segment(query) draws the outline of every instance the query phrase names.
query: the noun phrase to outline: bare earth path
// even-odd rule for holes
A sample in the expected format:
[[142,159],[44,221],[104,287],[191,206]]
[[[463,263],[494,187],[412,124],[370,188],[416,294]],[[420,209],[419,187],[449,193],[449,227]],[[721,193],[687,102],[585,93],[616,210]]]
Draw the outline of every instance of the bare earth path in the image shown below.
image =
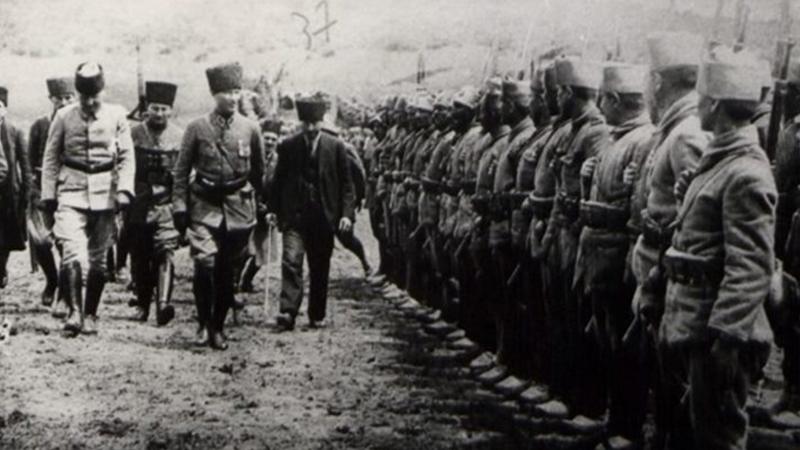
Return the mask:
[[[187,250],[179,251],[176,290],[177,319],[164,328],[128,322],[130,293],[118,284],[110,284],[101,309],[101,328],[99,337],[64,338],[57,323],[38,304],[38,294],[43,282],[40,274],[29,275],[26,253],[15,253],[10,264],[10,285],[0,293],[0,315],[15,321],[19,332],[0,348],[0,448],[262,448],[285,449],[339,448],[450,448],[476,445],[496,448],[513,445],[499,434],[480,430],[470,417],[453,414],[470,383],[452,381],[459,368],[437,369],[421,364],[420,356],[442,345],[424,336],[416,322],[406,318],[359,279],[360,269],[354,257],[337,248],[333,269],[331,294],[334,304],[334,327],[326,330],[305,330],[306,317],[299,318],[297,332],[276,335],[266,323],[260,306],[263,292],[247,295],[248,305],[237,326],[230,326],[232,341],[227,353],[192,346],[194,307],[190,292],[190,266]],[[277,266],[269,270],[274,290],[279,283]],[[358,235],[369,235],[362,218]],[[374,245],[365,239],[372,254]]]

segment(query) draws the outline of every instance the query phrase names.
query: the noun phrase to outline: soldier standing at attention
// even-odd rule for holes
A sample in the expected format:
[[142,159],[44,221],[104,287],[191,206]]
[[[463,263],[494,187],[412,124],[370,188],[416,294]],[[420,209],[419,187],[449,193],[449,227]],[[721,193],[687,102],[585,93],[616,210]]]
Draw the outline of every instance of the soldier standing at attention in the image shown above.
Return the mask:
[[[29,147],[28,153],[33,177],[30,195],[30,207],[38,207],[41,195],[42,164],[51,122],[58,111],[65,106],[74,103],[76,99],[73,80],[68,77],[47,79],[46,82],[49,98],[53,106],[52,112],[36,120],[31,127],[29,135]],[[52,230],[53,222],[47,221],[38,208],[30,213],[38,217],[33,222],[36,229],[29,229],[30,239],[33,253],[46,278],[46,284],[41,296],[42,304],[47,306],[53,303],[56,290],[59,285],[59,276],[54,253],[54,239]],[[59,301],[54,305],[53,312],[54,317],[63,318],[66,314],[63,301]],[[59,299],[63,297],[64,292],[59,292]]]
[[759,144],[757,129],[750,124],[759,102],[762,82],[769,74],[767,64],[744,53],[718,50],[700,65],[697,89],[699,95],[698,112],[702,129],[713,133],[713,138],[704,149],[684,196],[681,182],[676,185],[676,197],[683,200],[675,222],[671,247],[665,253],[663,264],[669,279],[666,289],[664,313],[659,332],[660,344],[674,353],[663,369],[669,376],[683,381],[689,412],[682,411],[690,421],[690,442],[681,449],[746,449],[748,417],[745,407],[751,380],[761,371],[769,353],[772,338],[763,305],[768,295],[775,262],[773,247],[777,192],[769,161]]
[[179,151],[183,130],[172,124],[170,120],[177,89],[177,85],[161,82],[147,82],[145,92],[147,105],[145,120],[133,128],[131,132],[136,154],[136,198],[127,213],[127,227],[134,245],[130,247],[133,274],[138,305],[133,320],[147,322],[154,289],[156,296],[156,320],[158,325],[166,325],[174,316],[174,307],[170,305],[174,272],[172,256],[178,245],[179,236],[172,219],[172,171]]
[[[102,66],[90,61],[78,66],[75,78],[75,87],[79,94],[79,103],[67,106],[57,111],[50,129],[43,162],[41,204],[44,211],[54,215],[54,232],[62,253],[61,267],[65,301],[70,310],[64,329],[73,333],[97,334],[97,311],[106,281],[107,271],[106,252],[113,243],[116,230],[115,214],[129,205],[134,195],[135,158],[126,112],[121,106],[103,102],[104,76]],[[88,255],[88,270],[84,302],[82,260]]]
[[[191,122],[185,132],[173,174],[173,217],[179,234],[187,233],[194,265],[193,287],[198,317],[197,343],[221,350],[228,349],[223,327],[227,312],[234,302],[234,272],[247,256],[247,244],[252,229],[256,223],[257,193],[262,191],[264,164],[264,149],[259,124],[237,113],[237,108],[242,87],[242,67],[237,63],[216,66],[205,70],[209,86],[216,103],[215,109],[210,113]],[[194,179],[190,184],[190,173],[194,170]]]
[[[658,33],[647,38],[650,61],[650,72],[647,95],[656,128],[651,149],[642,166],[636,168],[639,172],[632,199],[632,222],[639,222],[642,231],[634,247],[631,258],[631,270],[637,281],[637,288],[632,305],[646,328],[657,330],[663,308],[665,281],[659,261],[670,244],[672,233],[670,226],[677,215],[679,203],[674,194],[674,185],[682,172],[694,168],[708,141],[708,136],[701,128],[697,113],[697,95],[695,88],[702,44],[700,36],[683,33]],[[656,441],[666,441],[675,448],[689,448],[680,441],[690,433],[679,403],[684,390],[681,379],[667,378],[661,372],[656,389]],[[672,354],[659,350],[659,364],[664,363]]]
[[604,68],[601,90],[600,107],[611,129],[611,139],[600,155],[587,160],[582,167],[582,175],[591,187],[587,199],[581,202],[580,214],[584,227],[581,233],[577,265],[583,280],[582,289],[590,296],[597,341],[608,385],[609,411],[608,431],[615,448],[641,444],[643,422],[646,416],[647,386],[639,368],[639,356],[633,349],[622,346],[622,339],[633,318],[630,305],[636,283],[625,279],[627,254],[630,243],[626,226],[630,213],[631,186],[625,183],[624,172],[635,156],[639,147],[648,145],[654,129],[646,112],[644,97],[646,66],[613,64]]
[[308,314],[311,328],[325,327],[328,278],[335,233],[351,233],[355,210],[355,194],[349,168],[347,151],[343,142],[335,136],[321,131],[321,127],[328,105],[323,95],[319,94],[310,97],[303,97],[297,100],[298,117],[303,124],[303,130],[280,143],[277,150],[278,161],[267,207],[271,209],[270,222],[276,219],[283,234],[282,282],[280,298],[280,312],[276,319],[278,327],[283,330],[292,330],[302,302],[303,290],[303,260],[307,255],[310,274],[310,286]]

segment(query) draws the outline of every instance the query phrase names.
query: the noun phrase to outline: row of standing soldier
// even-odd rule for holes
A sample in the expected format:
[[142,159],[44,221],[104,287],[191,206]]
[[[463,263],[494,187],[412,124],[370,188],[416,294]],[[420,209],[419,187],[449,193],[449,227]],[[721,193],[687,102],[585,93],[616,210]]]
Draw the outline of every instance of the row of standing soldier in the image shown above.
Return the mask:
[[[530,82],[492,78],[479,90],[466,87],[452,97],[422,93],[389,99],[371,124],[380,140],[369,162],[368,202],[372,226],[379,243],[381,274],[420,301],[440,311],[442,319],[429,326],[429,331],[449,336],[455,347],[489,349],[469,365],[480,381],[503,395],[516,398],[537,415],[572,420],[578,427],[596,427],[608,410],[606,446],[631,449],[642,445],[649,393],[654,397],[656,429],[653,448],[745,448],[747,421],[745,406],[749,386],[759,377],[773,338],[784,350],[784,395],[772,410],[776,426],[800,427],[798,395],[798,312],[793,281],[797,240],[793,233],[782,250],[796,205],[784,203],[798,187],[799,148],[796,122],[789,123],[782,133],[776,171],[783,213],[778,213],[778,255],[785,257],[787,272],[782,274],[774,257],[775,221],[778,196],[769,162],[752,123],[770,80],[763,61],[719,47],[704,56],[702,38],[685,33],[661,33],[648,37],[649,65],[593,62],[576,55],[564,55],[542,63]],[[797,115],[800,64],[795,64],[790,76],[789,119]],[[467,331],[463,339],[456,325]]]

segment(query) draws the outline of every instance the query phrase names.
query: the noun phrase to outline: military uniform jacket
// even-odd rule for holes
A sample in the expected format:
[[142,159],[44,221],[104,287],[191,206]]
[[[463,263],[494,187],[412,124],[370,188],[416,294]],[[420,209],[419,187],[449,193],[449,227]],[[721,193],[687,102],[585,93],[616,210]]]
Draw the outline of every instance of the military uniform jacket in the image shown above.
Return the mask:
[[582,208],[595,207],[596,214],[601,215],[605,214],[618,216],[618,224],[607,226],[587,222],[581,232],[580,247],[577,262],[576,278],[583,278],[586,289],[610,280],[618,280],[625,269],[627,251],[630,243],[627,229],[625,225],[630,212],[630,186],[623,184],[624,171],[636,155],[638,148],[648,144],[653,132],[653,127],[648,118],[642,115],[613,128],[607,150],[600,152],[593,176],[589,199],[590,203],[582,205]]
[[[692,92],[676,102],[666,110],[656,126],[653,147],[650,151],[635,189],[632,204],[637,205],[646,204],[646,208],[640,213],[642,228],[653,225],[668,237],[669,227],[677,215],[678,203],[674,196],[674,186],[677,179],[684,170],[690,170],[695,167],[709,139],[709,135],[701,129],[697,111],[697,94]],[[663,249],[646,244],[641,236],[632,252],[631,269],[640,285],[657,262]],[[662,241],[661,245],[668,244]]]
[[[553,124],[548,124],[543,127],[537,128],[522,152],[516,171],[514,190],[519,193],[527,194],[531,196],[535,187],[536,168],[544,147],[553,130]],[[520,207],[514,210],[511,219],[511,241],[513,248],[519,251],[524,250],[527,242],[530,223],[533,218],[533,206],[523,203]]]
[[[436,142],[421,176],[424,182],[433,183],[440,186],[444,178],[446,161],[453,149],[453,143],[456,136],[455,132],[451,131],[447,131],[440,135]],[[424,190],[420,199],[419,210],[420,221],[433,225],[438,225],[440,219],[442,202],[442,197],[439,192],[427,191]]]
[[26,210],[31,183],[31,171],[28,158],[27,145],[24,134],[7,120],[3,120],[0,124],[0,139],[8,169],[6,180],[0,186],[0,201],[3,217],[0,234],[0,248],[7,250],[24,250],[27,237]]
[[[55,115],[49,131],[42,172],[42,200],[57,200],[59,204],[83,210],[101,211],[115,209],[116,192],[124,192],[133,197],[134,193],[135,158],[129,125],[126,117],[127,112],[120,106],[104,102],[94,116],[87,115],[77,103],[61,108]],[[76,166],[100,168],[111,165],[114,170],[103,170],[93,173]]]
[[[531,117],[527,117],[511,129],[508,139],[508,144],[503,153],[499,156],[493,182],[493,192],[496,194],[509,193],[515,189],[517,170],[523,152],[526,148],[536,130]],[[494,246],[509,244],[511,239],[510,217],[511,211],[503,211],[504,219],[493,221],[490,227],[490,244]]]
[[183,134],[183,130],[169,122],[164,130],[157,132],[150,129],[145,122],[135,125],[131,130],[132,139],[137,156],[136,160],[137,166],[135,178],[135,191],[136,197],[128,212],[128,220],[134,223],[154,223],[158,221],[155,210],[155,206],[171,203],[172,197],[171,193],[173,184],[172,172],[179,153]]
[[686,268],[692,276],[705,273],[706,282],[688,284],[671,279],[667,288],[665,309],[660,330],[660,338],[670,344],[707,342],[718,336],[727,341],[739,343],[765,343],[772,340],[763,307],[767,295],[774,266],[773,239],[777,194],[769,162],[759,145],[755,127],[748,127],[714,137],[698,164],[696,174],[688,189],[679,214],[672,245],[665,255],[696,262]]
[[674,196],[674,184],[684,170],[690,170],[695,167],[709,139],[708,134],[701,130],[699,118],[697,116],[697,94],[693,92],[676,102],[667,110],[657,126],[658,142],[649,156],[644,169],[646,174],[640,181],[643,185],[638,195],[646,195],[647,199],[646,215],[663,228],[668,227],[677,214],[678,203]]
[[446,182],[454,188],[459,190],[459,194],[453,195],[443,194],[443,199],[446,218],[440,224],[442,233],[446,235],[452,235],[455,231],[456,224],[459,222],[461,212],[459,207],[462,194],[460,191],[464,167],[467,156],[480,141],[483,136],[482,128],[479,125],[475,124],[459,139],[450,155],[447,167]]
[[[176,213],[188,211],[191,221],[215,229],[219,228],[223,222],[229,231],[247,230],[256,222],[256,192],[261,193],[264,169],[264,147],[258,124],[237,113],[226,119],[214,112],[191,122],[184,133],[177,162],[174,169],[173,208]],[[190,173],[194,169],[195,179],[190,183]]]
[[[475,192],[476,196],[487,197],[491,197],[493,192],[494,180],[499,160],[508,148],[510,131],[509,126],[503,125],[494,134],[490,134],[491,138],[488,142],[488,146],[482,154],[478,165]],[[473,235],[485,241],[488,246],[489,233],[491,226],[484,227],[476,227],[473,231]],[[491,219],[491,217],[483,217],[486,219]]]

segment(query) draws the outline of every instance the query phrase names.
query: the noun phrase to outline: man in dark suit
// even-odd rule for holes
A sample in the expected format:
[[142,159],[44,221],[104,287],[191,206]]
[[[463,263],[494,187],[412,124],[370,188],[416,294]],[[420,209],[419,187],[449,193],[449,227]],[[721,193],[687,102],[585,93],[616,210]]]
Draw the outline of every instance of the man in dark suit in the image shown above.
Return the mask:
[[321,132],[321,126],[327,107],[327,101],[321,93],[310,97],[301,97],[296,102],[298,116],[303,125],[301,132],[284,140],[277,148],[278,162],[272,187],[270,191],[270,220],[276,219],[283,234],[282,285],[280,297],[280,312],[276,319],[279,329],[292,330],[302,301],[303,289],[303,260],[307,253],[310,274],[309,319],[312,328],[324,327],[329,270],[335,232],[351,234],[354,217],[355,193],[349,169],[347,151],[343,142],[333,135]]

